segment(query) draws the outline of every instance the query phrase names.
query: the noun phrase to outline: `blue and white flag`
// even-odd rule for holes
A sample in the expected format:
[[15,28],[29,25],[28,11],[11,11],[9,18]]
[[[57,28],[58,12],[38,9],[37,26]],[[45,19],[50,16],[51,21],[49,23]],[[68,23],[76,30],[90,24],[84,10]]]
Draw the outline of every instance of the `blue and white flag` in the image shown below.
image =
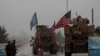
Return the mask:
[[30,23],[30,28],[32,31],[32,27],[33,27],[38,24],[37,16],[36,12],[35,12]]

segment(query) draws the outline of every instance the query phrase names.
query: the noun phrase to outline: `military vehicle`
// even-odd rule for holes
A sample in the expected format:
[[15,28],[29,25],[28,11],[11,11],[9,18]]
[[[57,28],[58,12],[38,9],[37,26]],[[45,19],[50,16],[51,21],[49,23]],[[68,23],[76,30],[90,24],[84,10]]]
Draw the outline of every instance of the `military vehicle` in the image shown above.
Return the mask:
[[86,18],[81,18],[81,16],[76,17],[78,18],[73,18],[71,26],[65,26],[64,28],[65,42],[65,56],[71,56],[72,53],[88,53],[88,37],[90,36],[94,36],[94,25],[92,24],[93,25],[89,25],[89,20]]
[[100,26],[97,26],[95,30],[96,35],[100,36]]
[[48,52],[50,51],[50,45],[53,44],[53,51],[52,49],[53,52],[51,53],[56,54],[57,52],[57,42],[56,35],[54,31],[51,31],[53,30],[49,28],[45,25],[37,25],[36,28],[36,35],[33,47],[33,53],[36,54],[37,54],[38,50],[38,45],[41,44],[42,44],[43,48],[43,51]]

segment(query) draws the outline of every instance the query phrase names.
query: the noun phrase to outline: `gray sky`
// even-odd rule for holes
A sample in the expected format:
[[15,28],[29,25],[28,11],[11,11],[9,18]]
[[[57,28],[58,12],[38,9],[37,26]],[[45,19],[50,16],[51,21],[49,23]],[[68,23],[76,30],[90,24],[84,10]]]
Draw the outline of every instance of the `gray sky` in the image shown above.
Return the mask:
[[[28,34],[33,34],[32,32],[35,30],[31,31],[30,30],[30,22],[33,15],[36,10],[38,21],[38,23],[41,24],[48,25],[50,27],[53,23],[55,20],[56,22],[67,12],[66,5],[66,0],[0,0],[0,25],[2,26],[4,25],[7,30],[7,31],[12,37],[14,31],[14,35],[20,35],[20,32],[26,32]],[[99,26],[100,22],[99,24],[100,19],[99,18],[100,13],[99,9],[100,10],[99,6],[100,4],[100,0],[69,0],[68,4],[68,6],[69,4],[68,9],[72,11],[72,18],[75,17],[76,17],[75,12],[76,12],[83,17],[88,18],[90,21],[91,19],[91,9],[94,8],[94,21],[96,22],[94,22],[96,26]],[[90,22],[91,24],[91,21]]]

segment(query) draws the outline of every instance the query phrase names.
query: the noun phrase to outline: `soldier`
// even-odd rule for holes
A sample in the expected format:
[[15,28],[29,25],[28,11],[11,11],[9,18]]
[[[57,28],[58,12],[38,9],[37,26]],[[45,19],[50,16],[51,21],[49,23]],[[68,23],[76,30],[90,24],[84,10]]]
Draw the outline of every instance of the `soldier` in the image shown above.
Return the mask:
[[16,49],[17,51],[15,44],[16,44],[16,40],[13,40],[12,44],[11,45],[12,56],[16,56]]
[[8,43],[5,48],[6,54],[7,56],[11,56],[12,52],[11,54],[11,42],[9,40]]

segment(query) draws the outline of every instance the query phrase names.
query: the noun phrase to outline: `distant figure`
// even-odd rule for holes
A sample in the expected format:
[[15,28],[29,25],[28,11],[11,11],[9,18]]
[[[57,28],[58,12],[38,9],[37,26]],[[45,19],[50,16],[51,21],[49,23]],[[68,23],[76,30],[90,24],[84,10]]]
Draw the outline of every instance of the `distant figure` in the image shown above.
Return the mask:
[[5,48],[6,54],[7,56],[11,56],[12,52],[11,54],[11,42],[9,40],[8,43]]
[[33,36],[30,41],[30,46],[33,46],[34,38]]
[[16,56],[16,49],[17,51],[16,47],[15,43],[16,45],[16,40],[13,40],[12,44],[11,44],[12,56]]
[[33,46],[34,40],[30,40],[30,46]]
[[31,39],[30,42],[30,46],[33,46],[33,43]]

